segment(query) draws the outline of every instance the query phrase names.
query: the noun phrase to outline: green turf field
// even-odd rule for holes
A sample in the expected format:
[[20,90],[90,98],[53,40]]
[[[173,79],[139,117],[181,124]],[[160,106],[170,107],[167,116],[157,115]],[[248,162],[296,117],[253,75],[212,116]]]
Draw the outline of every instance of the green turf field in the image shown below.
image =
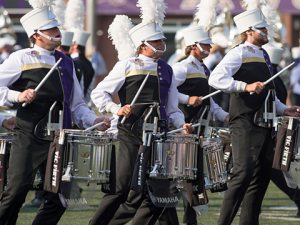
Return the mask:
[[[267,192],[263,203],[261,216],[260,219],[260,224],[265,225],[293,225],[300,224],[300,219],[295,216],[297,212],[296,207],[292,201],[271,182]],[[87,210],[81,211],[66,211],[59,223],[59,225],[79,225],[88,224],[89,219],[93,216],[103,195],[99,189],[96,193],[92,202],[90,206]],[[198,218],[198,225],[213,225],[217,224],[220,208],[223,196],[216,193],[212,194],[208,192],[209,202],[209,212]],[[22,208],[19,214],[18,225],[30,225],[34,218],[37,208]],[[183,213],[183,209],[182,202],[180,202],[177,207],[178,216],[179,218],[180,224],[182,224]],[[34,193],[31,191],[27,197],[26,202],[30,202],[34,197]],[[237,216],[233,223],[235,225],[239,224],[239,217]]]

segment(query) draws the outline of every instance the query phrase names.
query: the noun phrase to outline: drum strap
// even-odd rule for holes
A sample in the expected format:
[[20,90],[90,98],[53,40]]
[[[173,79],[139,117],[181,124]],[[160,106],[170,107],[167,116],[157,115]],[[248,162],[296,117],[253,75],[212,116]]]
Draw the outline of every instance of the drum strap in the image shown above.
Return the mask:
[[273,168],[287,172],[289,171],[291,161],[293,160],[294,147],[296,143],[295,144],[298,134],[299,120],[298,118],[288,117],[284,117],[283,122],[282,120],[282,125],[279,130],[277,139],[275,151],[273,163]]
[[64,152],[65,143],[61,144],[59,144],[60,131],[56,131],[54,140],[50,145],[47,161],[45,177],[44,186],[44,190],[51,192],[56,193],[60,192],[60,184],[61,184],[63,168]]
[[136,161],[135,165],[130,189],[132,190],[140,193],[144,191],[146,181],[147,177],[147,173],[148,165],[150,160],[151,154],[151,146],[140,146],[139,152]]

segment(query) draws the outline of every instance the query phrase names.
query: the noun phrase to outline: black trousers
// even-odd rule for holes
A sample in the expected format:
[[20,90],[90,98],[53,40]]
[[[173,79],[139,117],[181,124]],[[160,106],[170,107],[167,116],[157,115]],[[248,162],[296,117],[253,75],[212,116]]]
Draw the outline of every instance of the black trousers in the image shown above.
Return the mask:
[[286,194],[288,195],[290,199],[296,203],[300,204],[300,192],[298,186],[296,189],[288,187],[286,182],[282,171],[281,170],[273,169],[272,170],[271,179],[277,187],[281,190]]
[[271,175],[273,155],[274,141],[271,137],[271,129],[267,129],[252,125],[249,122],[240,120],[230,125],[231,137],[232,142],[233,162],[234,166],[232,178],[228,185],[228,189],[225,193],[222,204],[218,224],[221,225],[227,225],[231,224],[243,200],[243,204],[240,217],[240,224],[245,225],[255,225],[259,224],[259,215],[261,204],[269,183]]
[[[116,179],[116,192],[113,194],[106,194],[101,201],[97,210],[95,214],[88,224],[92,225],[109,224],[117,210],[119,209],[120,205],[126,202],[128,195],[130,191],[130,186],[135,163],[138,154],[139,146],[143,143],[139,139],[122,125],[118,123],[118,130],[119,150],[117,158]],[[132,190],[130,195],[136,196],[141,203],[137,210],[135,217],[133,218],[132,225],[149,224],[154,224],[163,210],[163,208],[155,207],[146,193],[142,194],[133,192]]]
[[[46,165],[46,161],[48,154],[49,146],[49,142],[37,139],[32,135],[28,133],[16,132],[13,138],[12,147],[10,154],[9,167],[7,174],[8,178],[8,183],[0,205],[0,225],[12,225],[16,224],[19,211],[25,201],[26,196],[28,192],[32,187],[36,173],[39,167],[45,169]],[[61,204],[57,194],[46,192],[44,195],[45,199],[45,203],[41,205],[33,224],[43,224],[50,225],[57,224],[66,209]]]
[[184,213],[183,218],[183,223],[197,223],[197,215],[195,211],[190,205],[188,200],[184,197],[183,198]]
[[[113,218],[110,222],[109,225],[118,225],[125,224],[131,221],[134,217],[139,208],[145,199],[148,197],[146,192],[140,193],[135,192],[131,192],[126,201],[126,202],[120,205]],[[155,225],[179,225],[179,223],[177,215],[176,208],[165,208],[156,222]]]

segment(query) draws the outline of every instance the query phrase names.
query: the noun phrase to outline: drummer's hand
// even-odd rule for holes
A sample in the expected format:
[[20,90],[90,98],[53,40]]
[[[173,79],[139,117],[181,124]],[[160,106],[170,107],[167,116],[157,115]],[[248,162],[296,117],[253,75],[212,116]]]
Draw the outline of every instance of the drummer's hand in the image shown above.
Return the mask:
[[126,117],[127,118],[130,116],[131,112],[131,111],[134,107],[133,105],[132,107],[129,103],[128,105],[126,105],[119,109],[117,115],[120,116],[122,115]]
[[202,97],[195,96],[191,96],[190,98],[189,96],[188,105],[194,106],[192,107],[196,107],[199,106],[202,102],[202,98],[201,100]]
[[95,125],[103,121],[105,121],[105,123],[104,124],[97,127],[95,128],[100,131],[104,131],[108,129],[109,127],[110,129],[110,126],[111,122],[109,118],[105,117],[100,117],[95,120],[93,125]]
[[254,82],[256,83],[248,84],[246,85],[245,90],[247,92],[256,92],[258,94],[263,90],[265,86],[263,82]]
[[298,106],[292,106],[292,107],[285,109],[283,113],[284,117],[285,116],[300,117],[300,107]]
[[180,128],[182,128],[186,127],[186,129],[181,131],[180,132],[184,134],[191,134],[193,131],[192,123],[186,123],[188,124],[181,125]]
[[229,123],[229,114],[225,117],[224,121],[227,123]]
[[6,118],[4,121],[3,120],[2,127],[3,127],[11,131],[13,131],[14,125],[14,123],[15,117],[13,117],[7,120]]
[[33,101],[36,96],[36,93],[34,89],[28,89],[19,94],[18,99],[19,102],[21,103],[25,102],[30,103]]

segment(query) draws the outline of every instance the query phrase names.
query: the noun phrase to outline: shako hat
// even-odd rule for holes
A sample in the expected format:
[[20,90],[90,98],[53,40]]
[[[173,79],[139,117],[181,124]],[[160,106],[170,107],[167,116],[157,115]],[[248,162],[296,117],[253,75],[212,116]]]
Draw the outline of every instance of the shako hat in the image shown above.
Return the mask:
[[50,8],[52,4],[52,0],[28,0],[29,3],[34,9],[26,14],[22,17],[21,17],[20,21],[26,32],[28,37],[30,38],[33,34],[38,33],[43,36],[53,41],[60,41],[60,38],[52,38],[40,32],[40,30],[45,30],[57,27],[60,25],[56,19],[55,15],[51,12]]
[[233,18],[236,25],[240,34],[250,29],[255,31],[261,34],[263,32],[261,32],[255,28],[261,28],[269,26],[263,13],[260,7],[263,5],[266,5],[268,1],[266,0],[243,0],[244,4],[243,6],[247,7],[247,11],[244,12],[239,14]]

